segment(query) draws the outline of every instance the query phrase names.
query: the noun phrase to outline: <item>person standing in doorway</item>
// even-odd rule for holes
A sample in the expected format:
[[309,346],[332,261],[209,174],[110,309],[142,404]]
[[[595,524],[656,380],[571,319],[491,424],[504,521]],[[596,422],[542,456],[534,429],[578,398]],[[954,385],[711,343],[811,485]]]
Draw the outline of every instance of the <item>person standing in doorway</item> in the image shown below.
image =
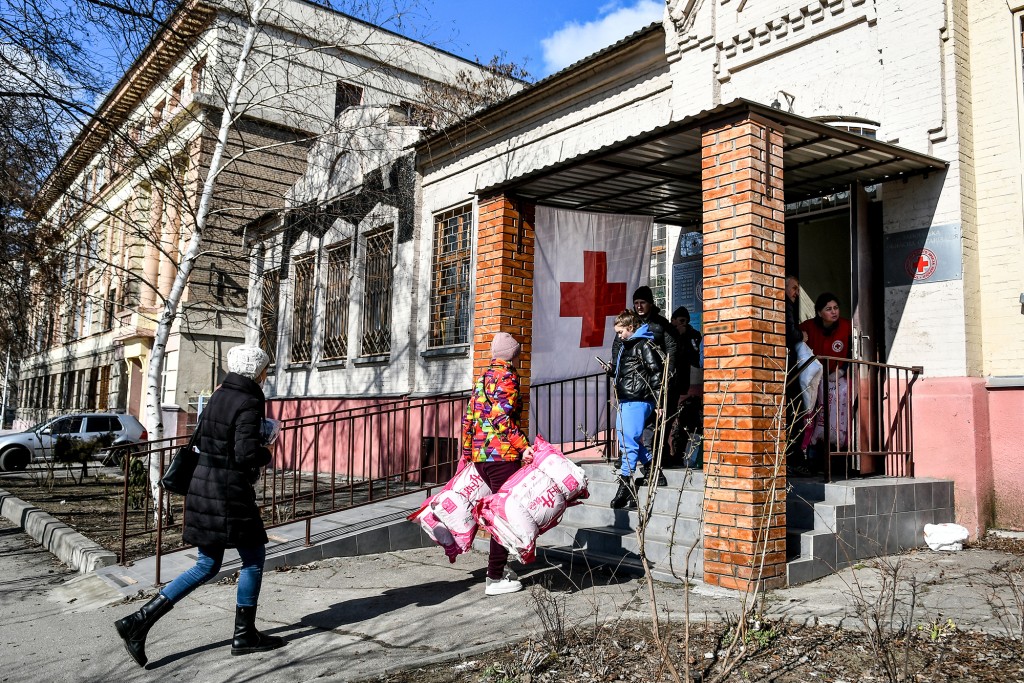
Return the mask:
[[206,404],[196,438],[199,456],[186,499],[183,541],[197,547],[196,564],[162,588],[157,596],[134,613],[115,622],[115,626],[130,656],[141,666],[146,666],[145,642],[150,628],[179,601],[219,573],[226,548],[236,548],[242,563],[237,583],[235,619],[231,655],[243,655],[271,650],[285,645],[284,639],[262,633],[255,626],[257,603],[261,587],[267,537],[256,498],[254,486],[261,469],[271,462],[272,452],[262,443],[261,434],[265,412],[265,397],[261,386],[266,377],[269,358],[259,347],[238,345],[229,350],[227,357],[229,373]]
[[[816,356],[827,356],[835,358],[851,358],[852,346],[852,325],[850,320],[841,316],[838,297],[829,292],[825,292],[817,297],[815,304],[816,316],[801,323],[800,330],[805,334],[804,338]],[[826,373],[832,373],[839,369],[845,368],[846,364],[833,359],[826,367]]]
[[[651,454],[643,440],[644,425],[657,413],[656,399],[660,394],[663,375],[663,354],[647,324],[643,324],[632,311],[624,311],[616,317],[614,328],[620,343],[618,354],[613,358],[612,369],[618,406],[616,428],[621,456],[621,465],[617,491],[610,504],[613,509],[634,508],[638,505],[631,476],[640,466],[644,481],[649,481]],[[658,485],[665,485],[664,474],[658,473]]]
[[[491,340],[491,362],[475,383],[462,424],[462,461],[476,463],[476,468],[490,489],[496,494],[503,484],[523,466],[532,463],[534,453],[526,435],[519,427],[522,409],[519,375],[515,363],[520,355],[521,347],[517,340],[508,333],[498,331]],[[509,551],[492,537],[490,542],[488,564],[485,585],[485,595],[491,596],[520,591],[523,587],[517,576],[507,566]]]
[[[838,297],[830,292],[824,292],[818,296],[815,302],[816,316],[801,323],[800,328],[806,335],[808,345],[815,356],[842,359],[852,358],[852,325],[850,320],[841,316]],[[817,404],[814,408],[814,424],[822,425],[823,439],[829,439],[838,446],[842,447],[846,430],[844,414],[848,414],[848,387],[846,375],[847,362],[832,359],[823,362],[825,375],[819,387]],[[827,446],[812,436],[813,429],[809,421],[802,444],[807,454],[807,459],[812,470],[819,470],[827,465],[822,460],[821,452],[827,450]],[[834,385],[836,397],[834,403],[828,406],[830,411],[829,425],[825,425],[822,410],[824,404],[828,399]]]
[[793,275],[787,275],[785,281],[786,341],[790,359],[790,364],[792,368],[795,357],[795,348],[798,343],[807,341],[807,333],[801,330],[799,318],[799,304],[800,286],[798,278]]
[[801,397],[802,392],[798,379],[797,347],[801,342],[806,343],[808,336],[800,327],[799,308],[800,283],[795,275],[788,274],[785,281],[786,342],[788,354],[788,370],[786,390],[786,440],[787,466],[791,475],[803,476],[810,473],[805,466],[803,450],[801,446],[801,421],[799,417],[812,406],[803,407]]
[[699,443],[702,434],[703,420],[703,380],[696,378],[700,376],[702,335],[690,325],[691,319],[688,309],[682,306],[673,311],[671,321],[679,336],[679,354],[677,358],[677,373],[679,377],[679,387],[677,407],[677,416],[671,436],[671,441],[674,461],[685,467],[696,468],[701,466]]

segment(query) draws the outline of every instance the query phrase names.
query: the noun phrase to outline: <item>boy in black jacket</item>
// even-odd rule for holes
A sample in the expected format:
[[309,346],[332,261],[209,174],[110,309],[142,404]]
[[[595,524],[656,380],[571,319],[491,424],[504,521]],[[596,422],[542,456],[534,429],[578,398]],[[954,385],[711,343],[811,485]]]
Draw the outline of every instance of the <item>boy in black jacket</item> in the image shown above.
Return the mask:
[[655,413],[662,382],[664,357],[649,328],[632,311],[624,311],[617,316],[614,329],[621,344],[612,362],[615,389],[619,404],[616,428],[622,454],[618,489],[611,502],[611,508],[636,508],[637,502],[631,491],[630,479],[638,464],[645,470],[651,461],[651,454],[642,439],[645,424]]

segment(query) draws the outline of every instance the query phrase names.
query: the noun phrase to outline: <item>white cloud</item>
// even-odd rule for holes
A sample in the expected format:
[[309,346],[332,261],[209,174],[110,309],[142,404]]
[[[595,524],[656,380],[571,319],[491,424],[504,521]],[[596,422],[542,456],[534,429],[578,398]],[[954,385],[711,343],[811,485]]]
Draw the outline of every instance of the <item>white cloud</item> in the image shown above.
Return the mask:
[[601,7],[599,18],[583,23],[571,21],[541,41],[546,73],[553,73],[619,40],[633,32],[663,18],[664,2],[659,0],[637,0],[633,5],[621,6],[619,2],[609,2]]

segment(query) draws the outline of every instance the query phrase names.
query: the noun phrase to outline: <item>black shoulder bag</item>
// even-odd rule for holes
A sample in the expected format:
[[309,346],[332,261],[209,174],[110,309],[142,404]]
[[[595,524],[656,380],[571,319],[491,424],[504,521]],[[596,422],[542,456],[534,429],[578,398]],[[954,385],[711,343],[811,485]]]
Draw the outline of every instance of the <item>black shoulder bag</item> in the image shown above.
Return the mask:
[[196,448],[197,440],[200,430],[202,421],[201,416],[196,427],[188,442],[177,451],[166,468],[160,481],[160,485],[165,491],[183,496],[187,494],[191,480],[198,462],[199,454]]

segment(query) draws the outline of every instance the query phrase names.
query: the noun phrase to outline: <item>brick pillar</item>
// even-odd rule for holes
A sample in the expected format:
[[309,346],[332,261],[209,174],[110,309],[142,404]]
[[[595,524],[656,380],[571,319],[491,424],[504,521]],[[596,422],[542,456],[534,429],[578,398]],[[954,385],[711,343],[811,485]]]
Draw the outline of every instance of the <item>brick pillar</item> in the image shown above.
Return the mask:
[[705,502],[704,577],[706,583],[744,590],[762,579],[766,587],[785,585],[786,557],[784,387],[786,358],[784,292],[785,263],[782,134],[778,124],[744,113],[734,119],[706,126],[702,131],[703,251],[703,325],[705,349],[704,421],[706,476]]
[[528,393],[531,363],[534,254],[534,205],[502,195],[480,198],[479,204],[473,356],[475,378],[488,366],[490,358],[490,343],[494,333],[503,331],[511,334],[523,345],[518,365],[524,401],[522,428],[526,428],[528,421]]

